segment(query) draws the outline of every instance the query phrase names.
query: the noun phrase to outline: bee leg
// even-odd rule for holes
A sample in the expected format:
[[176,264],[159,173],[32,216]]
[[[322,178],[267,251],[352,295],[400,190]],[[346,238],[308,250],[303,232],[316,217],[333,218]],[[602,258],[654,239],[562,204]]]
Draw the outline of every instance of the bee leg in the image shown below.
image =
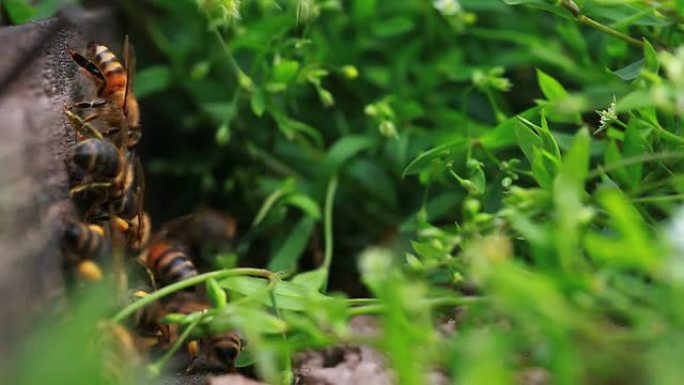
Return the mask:
[[78,263],[77,268],[78,275],[82,278],[88,281],[100,281],[103,275],[102,271],[98,264],[93,261],[89,259],[85,259]]
[[76,64],[82,68],[92,76],[93,76],[99,80],[105,82],[106,80],[102,73],[94,63],[79,53],[73,50],[67,46],[66,48],[67,52],[72,58]]
[[106,99],[94,99],[96,100],[78,102],[71,105],[70,108],[81,109],[92,109],[99,108],[104,106],[108,103]]
[[194,370],[194,366],[199,356],[199,342],[196,340],[190,340],[187,345],[187,349],[190,356],[188,365],[185,372],[186,374],[190,374]]
[[75,194],[76,194],[84,190],[94,188],[107,188],[112,186],[112,182],[87,182],[89,183],[84,183],[76,186],[70,189],[69,191],[69,195],[72,199]]
[[102,134],[91,124],[89,122],[97,117],[96,113],[85,118],[82,118],[70,110],[69,107],[65,107],[64,112],[67,118],[71,123],[78,133],[88,138],[94,138],[102,140],[103,138]]

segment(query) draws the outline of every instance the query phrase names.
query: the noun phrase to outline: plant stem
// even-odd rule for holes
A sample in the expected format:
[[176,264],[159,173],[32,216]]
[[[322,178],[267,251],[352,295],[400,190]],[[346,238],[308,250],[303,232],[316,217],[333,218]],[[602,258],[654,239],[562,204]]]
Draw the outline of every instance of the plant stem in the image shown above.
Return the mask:
[[578,6],[571,0],[562,0],[560,4],[575,17],[577,21],[583,24],[595,29],[640,48],[643,48],[644,44],[643,42],[598,22],[584,15],[580,14]]
[[[461,297],[457,298],[453,297],[444,297],[442,298],[433,298],[424,300],[423,304],[430,307],[453,306],[475,304],[484,302],[487,298],[479,297]],[[349,316],[352,316],[381,313],[386,309],[386,305],[382,303],[373,304],[360,306],[349,309]]]
[[329,181],[326,194],[324,212],[324,225],[325,247],[324,260],[321,268],[325,270],[326,276],[321,291],[325,292],[327,288],[328,278],[333,255],[333,232],[332,228],[333,214],[333,206],[338,180],[336,175],[332,175]]
[[265,217],[268,213],[272,207],[280,198],[286,194],[286,191],[283,189],[279,189],[270,194],[262,205],[254,219],[251,226],[253,228],[259,224]]
[[590,171],[587,175],[586,180],[590,180],[597,177],[601,176],[603,173],[617,169],[635,164],[658,161],[673,159],[684,159],[684,152],[662,152],[658,153],[648,154],[624,158],[618,161],[601,166],[596,169]]
[[684,144],[684,138],[681,137],[667,130],[658,123],[652,122],[646,119],[638,119],[641,121],[649,125],[655,129],[663,138],[669,141],[679,144]]
[[153,377],[157,377],[160,373],[163,367],[179,349],[188,337],[194,328],[198,325],[202,318],[203,317],[199,317],[186,327],[184,331],[174,343],[172,347],[155,363],[149,366],[148,370],[152,375]]
[[668,195],[656,196],[651,196],[647,197],[635,198],[630,201],[634,202],[642,203],[653,202],[663,202],[680,200],[684,200],[684,192],[679,194]]
[[279,279],[278,275],[270,271],[264,269],[250,268],[235,268],[215,271],[199,275],[164,287],[151,293],[137,301],[130,304],[116,314],[112,319],[115,322],[119,322],[132,314],[136,311],[157,300],[180,290],[184,288],[193,286],[206,281],[210,278],[220,279],[235,276],[254,276],[266,278],[272,281]]

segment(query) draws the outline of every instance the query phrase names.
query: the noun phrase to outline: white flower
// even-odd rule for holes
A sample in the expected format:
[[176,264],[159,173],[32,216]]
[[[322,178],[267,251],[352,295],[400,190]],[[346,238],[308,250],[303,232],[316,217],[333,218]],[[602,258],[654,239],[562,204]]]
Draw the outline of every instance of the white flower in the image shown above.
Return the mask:
[[600,132],[607,128],[611,124],[619,119],[618,118],[616,108],[616,98],[617,97],[613,96],[613,100],[609,106],[606,110],[597,110],[596,112],[600,117],[600,125],[598,129],[595,134]]
[[451,16],[456,14],[462,10],[462,8],[458,0],[433,0],[433,5],[442,15],[447,16]]
[[675,283],[680,285],[684,284],[684,207],[680,207],[673,216],[669,225],[666,229],[665,234],[671,248],[669,257],[663,267],[663,273]]

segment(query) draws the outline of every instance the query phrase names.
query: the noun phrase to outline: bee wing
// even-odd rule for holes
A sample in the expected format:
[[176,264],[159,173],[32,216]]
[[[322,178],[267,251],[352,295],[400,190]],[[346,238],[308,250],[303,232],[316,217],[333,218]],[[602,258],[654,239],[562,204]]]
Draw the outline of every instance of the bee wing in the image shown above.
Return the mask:
[[124,113],[126,114],[128,113],[127,106],[127,100],[129,91],[133,89],[134,83],[136,60],[134,50],[132,45],[129,40],[129,36],[127,34],[125,37],[123,49],[124,64],[126,69],[126,83],[124,101],[123,105]]
[[144,207],[145,185],[145,181],[144,172],[141,160],[138,156],[135,156],[134,165],[135,169],[134,172],[135,178],[135,182],[137,185],[137,191],[136,191],[138,207],[137,209],[138,215],[137,214],[138,220],[137,239],[142,240],[143,224]]
[[194,214],[188,214],[172,219],[164,223],[160,229],[151,237],[148,243],[150,245],[157,243],[165,239],[172,238],[177,235],[181,234],[187,227],[192,220],[194,220]]
[[86,71],[92,76],[98,79],[98,80],[106,83],[106,79],[100,70],[93,62],[74,50],[67,46],[66,45],[65,49],[75,63],[80,67]]

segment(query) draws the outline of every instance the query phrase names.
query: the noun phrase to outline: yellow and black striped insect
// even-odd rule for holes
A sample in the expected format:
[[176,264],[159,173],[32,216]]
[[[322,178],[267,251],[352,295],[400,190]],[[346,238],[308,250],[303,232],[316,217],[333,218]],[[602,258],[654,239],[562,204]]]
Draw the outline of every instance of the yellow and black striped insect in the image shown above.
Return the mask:
[[124,64],[120,62],[111,50],[105,46],[91,42],[87,46],[87,57],[67,47],[67,51],[77,65],[81,67],[97,87],[97,99],[90,101],[84,101],[73,104],[70,108],[79,109],[93,109],[97,111],[88,115],[84,119],[85,123],[99,118],[107,124],[108,128],[105,133],[109,136],[120,133],[120,144],[129,147],[134,146],[141,138],[140,116],[138,102],[132,92],[135,70],[135,54],[127,36],[125,37],[123,50]]
[[227,331],[217,334],[211,335],[200,341],[200,343],[205,343],[208,350],[209,357],[214,359],[221,363],[229,371],[233,371],[235,368],[235,362],[239,353],[243,348],[244,342],[240,336],[234,331]]
[[149,239],[151,226],[149,217],[144,210],[144,202],[145,180],[142,165],[139,158],[134,154],[128,156],[128,160],[129,173],[123,186],[123,190],[114,194],[111,202],[110,209],[120,231],[126,234],[127,242],[128,246],[138,249],[145,245]]
[[196,276],[198,273],[193,262],[181,248],[166,240],[162,240],[154,242],[142,253],[141,258],[153,273],[157,282],[164,286]]
[[61,239],[60,246],[65,263],[70,266],[75,266],[79,276],[88,281],[97,281],[102,279],[102,271],[99,266],[94,260],[98,258],[103,252],[106,243],[105,232],[101,226],[94,224],[89,225],[78,221],[70,220],[65,223]]
[[83,203],[86,218],[93,220],[106,220],[112,217],[118,230],[126,234],[128,245],[138,249],[149,237],[149,219],[144,213],[143,204],[145,180],[142,164],[135,151],[115,146],[113,142],[103,136],[95,127],[67,109],[65,109],[66,116],[82,139],[73,147],[72,162],[83,176],[82,180],[70,190],[70,196],[80,203],[86,198],[89,202]]
[[[238,355],[245,345],[244,341],[236,331],[224,331],[207,335],[197,340],[192,340],[187,343],[187,348],[190,358],[186,373],[192,372],[197,361],[201,354],[204,354],[207,358],[212,359],[219,363],[222,367],[228,371],[233,371],[235,368],[235,362]],[[212,306],[207,302],[199,300],[194,293],[179,293],[166,304],[165,309],[166,313],[188,314],[208,309]],[[178,325],[169,325],[168,335],[171,343],[177,339],[179,334]]]

